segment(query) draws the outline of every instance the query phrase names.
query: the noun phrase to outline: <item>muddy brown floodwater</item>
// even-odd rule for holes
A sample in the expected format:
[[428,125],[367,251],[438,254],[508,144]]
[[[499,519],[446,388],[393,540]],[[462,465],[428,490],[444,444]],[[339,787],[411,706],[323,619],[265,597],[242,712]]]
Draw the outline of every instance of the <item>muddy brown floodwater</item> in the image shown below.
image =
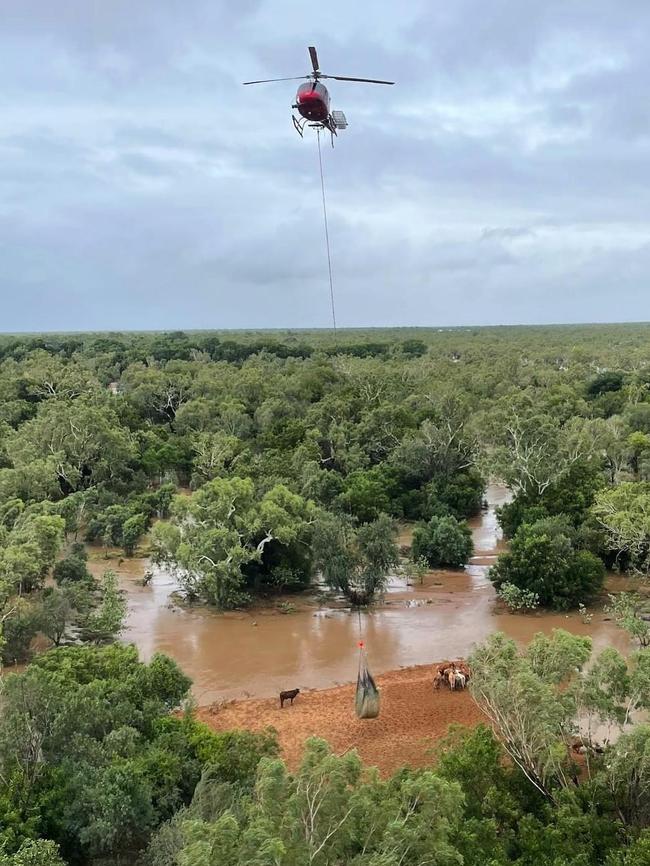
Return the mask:
[[[126,560],[117,566],[95,558],[92,570],[111,567],[117,571],[128,596],[129,610],[124,641],[135,643],[145,660],[158,651],[171,655],[194,681],[194,696],[201,705],[224,699],[275,696],[282,688],[321,689],[355,680],[359,626],[357,613],[300,601],[298,611],[284,615],[275,608],[220,614],[199,608],[181,608],[170,598],[177,586],[172,574],[157,569],[148,587],[140,585],[146,560]],[[361,615],[361,626],[372,669],[377,674],[403,667],[468,655],[474,645],[499,629],[523,644],[537,632],[559,627],[592,637],[596,648],[612,645],[627,653],[630,648],[626,634],[604,618],[601,610],[595,610],[592,622],[586,625],[577,614],[512,615],[499,610],[486,572],[503,546],[495,517],[495,507],[508,499],[506,489],[492,485],[487,492],[489,508],[471,522],[476,554],[464,571],[435,571],[426,575],[422,585],[408,586],[399,578],[392,579],[385,603]]]

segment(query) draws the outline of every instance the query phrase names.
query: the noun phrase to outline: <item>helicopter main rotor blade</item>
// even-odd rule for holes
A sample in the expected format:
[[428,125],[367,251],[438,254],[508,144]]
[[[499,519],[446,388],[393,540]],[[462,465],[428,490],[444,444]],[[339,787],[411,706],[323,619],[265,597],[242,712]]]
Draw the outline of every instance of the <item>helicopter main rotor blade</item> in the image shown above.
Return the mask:
[[389,85],[393,85],[396,83],[392,81],[381,80],[362,78],[341,76],[331,75],[327,75],[321,74],[320,77],[322,78],[356,82],[373,83]]
[[316,74],[319,70],[319,65],[317,53],[316,49],[313,45],[308,48],[311,59],[313,70]]
[[311,76],[303,76],[283,78],[271,79],[259,80],[243,82],[243,85],[247,85],[263,83],[280,82],[284,81],[297,80],[302,80],[311,78]]

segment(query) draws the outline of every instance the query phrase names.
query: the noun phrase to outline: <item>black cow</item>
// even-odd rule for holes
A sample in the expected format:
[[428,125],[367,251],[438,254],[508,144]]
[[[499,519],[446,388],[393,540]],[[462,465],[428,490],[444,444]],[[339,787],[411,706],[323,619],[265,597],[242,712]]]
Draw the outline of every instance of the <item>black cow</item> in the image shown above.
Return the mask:
[[300,689],[292,689],[294,690],[282,691],[280,693],[280,700],[281,708],[283,708],[284,701],[289,699],[292,705],[294,700],[300,692]]

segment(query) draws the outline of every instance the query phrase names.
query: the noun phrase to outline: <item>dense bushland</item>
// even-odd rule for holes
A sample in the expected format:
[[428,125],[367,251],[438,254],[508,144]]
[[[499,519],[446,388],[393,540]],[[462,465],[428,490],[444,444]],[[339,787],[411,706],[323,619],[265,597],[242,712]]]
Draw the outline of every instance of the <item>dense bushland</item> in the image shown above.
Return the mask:
[[[480,509],[487,478],[505,481],[514,495],[499,517],[514,549],[494,570],[495,583],[538,595],[540,603],[564,608],[585,602],[600,589],[596,556],[608,566],[647,571],[650,531],[644,516],[650,476],[650,381],[646,326],[587,326],[571,328],[505,328],[342,333],[335,342],[326,332],[251,334],[186,333],[8,337],[0,338],[0,606],[5,638],[4,660],[24,657],[45,608],[44,580],[55,561],[61,594],[47,602],[48,609],[74,611],[58,642],[81,636],[81,619],[101,601],[101,588],[91,587],[72,545],[84,540],[133,553],[143,544],[176,571],[188,598],[229,608],[265,593],[303,590],[322,563],[322,539],[336,540],[337,561],[323,571],[333,588],[365,603],[381,590],[396,560],[391,520],[417,521],[413,558],[433,566],[462,565],[471,553],[464,521]],[[550,517],[566,526],[561,537],[538,531]],[[378,526],[390,541],[361,548]],[[520,575],[535,571],[534,588]],[[554,567],[545,567],[553,546]]]

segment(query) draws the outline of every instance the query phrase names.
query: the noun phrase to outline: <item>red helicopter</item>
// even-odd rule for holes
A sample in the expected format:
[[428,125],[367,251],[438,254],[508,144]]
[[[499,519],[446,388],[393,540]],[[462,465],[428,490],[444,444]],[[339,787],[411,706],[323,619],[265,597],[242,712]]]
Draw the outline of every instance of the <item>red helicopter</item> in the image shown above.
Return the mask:
[[327,88],[321,83],[320,79],[333,79],[343,81],[350,81],[393,85],[394,82],[381,80],[322,74],[320,70],[316,48],[310,45],[309,50],[313,71],[306,76],[252,81],[243,82],[247,85],[283,81],[307,79],[307,83],[300,85],[297,91],[296,100],[292,107],[299,112],[299,119],[292,114],[292,120],[297,132],[303,137],[305,125],[319,129],[326,129],[332,134],[332,141],[338,130],[347,128],[347,121],[342,111],[330,111],[330,98]]

